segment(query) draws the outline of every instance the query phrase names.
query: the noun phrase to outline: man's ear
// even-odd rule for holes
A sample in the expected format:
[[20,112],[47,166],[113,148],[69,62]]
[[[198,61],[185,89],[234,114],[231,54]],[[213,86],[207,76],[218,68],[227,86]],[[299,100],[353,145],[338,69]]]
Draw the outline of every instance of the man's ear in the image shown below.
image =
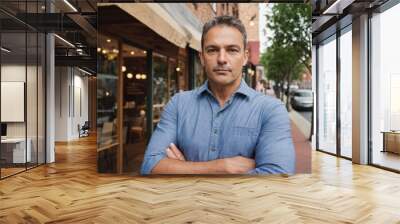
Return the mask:
[[249,53],[248,49],[245,49],[244,53],[244,57],[243,66],[245,66],[247,64],[249,56]]

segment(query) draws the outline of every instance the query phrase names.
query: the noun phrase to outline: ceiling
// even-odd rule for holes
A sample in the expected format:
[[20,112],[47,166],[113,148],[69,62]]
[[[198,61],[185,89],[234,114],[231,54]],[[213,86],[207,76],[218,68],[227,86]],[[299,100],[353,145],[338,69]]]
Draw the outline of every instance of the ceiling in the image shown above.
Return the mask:
[[[4,38],[3,45],[12,50],[8,55],[11,58],[22,58],[16,55],[25,55],[25,32],[27,32],[28,40],[31,39],[29,33],[42,33],[46,32],[55,33],[61,38],[55,38],[55,43],[56,65],[61,65],[80,66],[83,64],[92,70],[96,70],[97,24],[97,0],[53,0],[47,1],[47,6],[44,0],[30,1],[1,0],[0,7],[0,20],[1,28]],[[35,45],[27,43],[28,58],[34,55],[37,49]],[[67,44],[62,39],[74,45]]]
[[352,18],[364,13],[374,10],[389,0],[333,0],[327,1],[329,4],[325,4],[326,0],[312,0],[312,34],[314,43],[331,35],[337,30],[335,29],[340,29],[346,26],[352,22]]

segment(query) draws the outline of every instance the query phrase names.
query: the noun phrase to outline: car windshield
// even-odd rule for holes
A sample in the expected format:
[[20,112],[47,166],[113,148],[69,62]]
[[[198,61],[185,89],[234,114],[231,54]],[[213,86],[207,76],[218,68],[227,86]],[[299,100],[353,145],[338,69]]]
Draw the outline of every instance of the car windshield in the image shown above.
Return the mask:
[[312,97],[312,96],[311,92],[297,92],[296,91],[295,96],[302,97]]

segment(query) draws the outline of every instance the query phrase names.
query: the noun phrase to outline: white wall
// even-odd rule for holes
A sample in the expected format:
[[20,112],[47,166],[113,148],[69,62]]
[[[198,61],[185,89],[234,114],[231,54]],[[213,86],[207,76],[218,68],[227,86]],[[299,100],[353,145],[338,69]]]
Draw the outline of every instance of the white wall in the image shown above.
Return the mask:
[[[26,121],[18,122],[7,122],[7,138],[24,138],[25,134],[29,140],[30,144],[32,159],[31,161],[36,162],[36,159],[39,158],[39,163],[44,163],[44,150],[45,145],[44,138],[45,131],[44,130],[44,124],[45,124],[43,111],[44,107],[44,95],[45,91],[44,89],[42,67],[38,67],[30,65],[26,67],[25,64],[18,64],[16,63],[12,64],[3,64],[1,67],[1,81],[10,82],[24,82],[26,85],[26,106],[24,105],[21,112],[27,114]],[[2,112],[12,113],[12,108],[8,107],[9,108],[1,108]],[[22,90],[21,94],[24,94],[24,90]],[[36,156],[38,152],[40,156]],[[2,95],[2,98],[7,96]]]
[[[36,73],[36,67],[30,66],[25,67],[25,65],[13,64],[6,64],[1,66],[1,81],[11,81],[26,82],[25,78],[26,74],[26,68],[27,70],[28,74]],[[7,122],[7,137],[25,137],[25,122]],[[36,99],[36,89],[28,88],[27,100],[28,105]],[[34,120],[36,125],[36,114],[28,113],[27,114],[28,123]],[[32,80],[28,80],[30,85],[36,85],[36,81],[31,84]],[[33,124],[29,124],[27,128],[33,127]],[[36,100],[35,104],[29,105],[32,107],[33,105],[36,109]],[[7,110],[7,108],[1,108],[1,110]],[[28,129],[28,137],[30,133]],[[33,128],[36,130],[36,127]]]
[[56,76],[55,106],[55,125],[56,129],[55,136],[55,141],[70,141],[79,137],[78,128],[78,124],[83,125],[88,119],[88,78],[81,72],[75,68],[69,67],[56,67],[55,72]]
[[55,141],[68,141],[68,127],[69,129],[68,121],[69,113],[68,108],[69,108],[68,104],[69,96],[68,97],[69,89],[68,91],[70,81],[69,80],[68,71],[69,71],[67,67],[56,67],[55,70]]

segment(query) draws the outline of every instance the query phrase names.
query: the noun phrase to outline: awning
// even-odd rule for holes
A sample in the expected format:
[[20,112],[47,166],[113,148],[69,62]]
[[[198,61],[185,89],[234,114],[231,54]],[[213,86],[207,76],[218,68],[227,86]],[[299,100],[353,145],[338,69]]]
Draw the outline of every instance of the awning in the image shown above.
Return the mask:
[[183,27],[187,34],[187,41],[190,47],[198,51],[201,51],[201,43],[202,27],[203,25],[192,12],[186,8],[186,3],[177,3],[173,4],[167,3],[159,3],[159,5],[167,11],[175,20],[178,23]]
[[191,26],[188,24],[184,24],[184,27],[188,33],[188,42],[190,47],[200,52],[201,50],[201,37],[202,33],[201,33],[192,26]]
[[117,6],[141,22],[167,40],[181,48],[185,48],[188,42],[190,43],[187,32],[172,18],[170,14],[157,3],[99,3],[98,6],[109,6],[113,5]]

